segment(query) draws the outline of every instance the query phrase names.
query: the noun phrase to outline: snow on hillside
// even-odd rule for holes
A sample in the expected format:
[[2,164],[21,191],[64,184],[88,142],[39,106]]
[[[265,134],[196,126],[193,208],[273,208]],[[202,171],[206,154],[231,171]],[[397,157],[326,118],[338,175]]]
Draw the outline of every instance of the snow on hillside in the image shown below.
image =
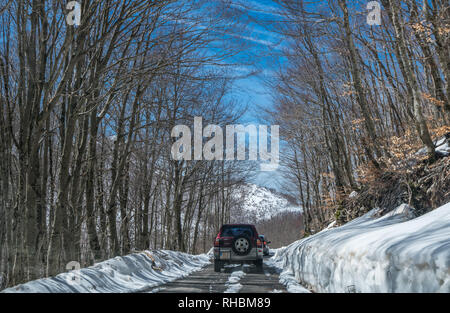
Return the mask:
[[253,184],[247,184],[238,188],[233,195],[238,204],[232,215],[236,219],[232,222],[240,222],[244,221],[251,223],[257,223],[258,221],[270,219],[276,215],[283,212],[302,212],[302,208],[291,200],[287,196],[264,187]]
[[439,139],[435,144],[436,148],[436,152],[442,154],[440,155],[446,156],[450,155],[450,150],[449,141],[446,137]]
[[[449,135],[442,137],[434,141],[435,149],[436,149],[436,153],[440,154],[442,156],[449,156],[450,154],[450,138],[447,138]],[[423,148],[416,152],[418,153],[415,154],[424,154],[427,152],[426,148]]]
[[189,275],[193,272],[199,270],[210,263],[209,254],[196,255],[196,256],[184,253],[166,250],[155,250],[153,251],[145,251],[111,259],[98,263],[93,266],[76,271],[71,271],[66,273],[62,273],[54,277],[39,279],[6,289],[1,292],[7,293],[119,293],[140,292]]
[[273,265],[283,269],[282,277],[294,277],[299,282],[318,292],[450,292],[450,203],[414,219],[413,209],[404,204],[383,216],[377,217],[378,210],[375,209],[343,226],[324,230],[319,233],[293,243],[287,247],[276,250],[274,257],[269,260]]

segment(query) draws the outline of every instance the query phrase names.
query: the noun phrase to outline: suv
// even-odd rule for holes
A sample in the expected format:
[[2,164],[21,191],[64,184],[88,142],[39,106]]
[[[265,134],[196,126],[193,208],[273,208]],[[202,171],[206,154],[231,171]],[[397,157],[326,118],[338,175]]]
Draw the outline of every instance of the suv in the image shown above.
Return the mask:
[[224,224],[221,228],[214,242],[214,270],[218,273],[225,264],[240,263],[248,263],[256,265],[257,270],[261,272],[263,267],[263,244],[254,225],[246,224]]

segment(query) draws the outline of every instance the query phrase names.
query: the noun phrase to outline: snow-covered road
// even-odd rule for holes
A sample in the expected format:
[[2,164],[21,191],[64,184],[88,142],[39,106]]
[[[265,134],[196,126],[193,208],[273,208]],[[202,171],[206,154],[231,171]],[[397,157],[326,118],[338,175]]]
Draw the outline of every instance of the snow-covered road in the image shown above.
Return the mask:
[[183,278],[146,291],[144,292],[185,293],[284,293],[290,291],[295,293],[294,289],[287,289],[284,285],[280,283],[279,276],[280,269],[272,265],[268,258],[266,257],[262,273],[257,272],[255,267],[250,265],[231,265],[226,267],[219,273],[214,272],[213,265],[209,265],[203,269]]

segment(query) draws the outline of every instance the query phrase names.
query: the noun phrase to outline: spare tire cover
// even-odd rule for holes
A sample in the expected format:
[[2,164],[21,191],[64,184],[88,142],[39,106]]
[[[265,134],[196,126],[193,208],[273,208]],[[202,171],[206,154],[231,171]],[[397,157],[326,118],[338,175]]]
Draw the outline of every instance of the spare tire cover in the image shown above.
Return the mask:
[[233,252],[240,256],[244,256],[248,254],[251,251],[252,247],[251,241],[248,237],[244,236],[238,236],[233,240],[232,247]]

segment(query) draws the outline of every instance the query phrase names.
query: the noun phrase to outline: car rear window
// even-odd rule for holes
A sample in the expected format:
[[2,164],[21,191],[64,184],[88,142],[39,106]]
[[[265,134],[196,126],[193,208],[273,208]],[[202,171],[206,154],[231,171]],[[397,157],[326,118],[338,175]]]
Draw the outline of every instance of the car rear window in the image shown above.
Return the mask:
[[248,237],[252,237],[254,236],[252,227],[248,226],[235,226],[229,225],[227,226],[223,226],[221,234],[222,237],[234,237],[242,235],[244,235]]

